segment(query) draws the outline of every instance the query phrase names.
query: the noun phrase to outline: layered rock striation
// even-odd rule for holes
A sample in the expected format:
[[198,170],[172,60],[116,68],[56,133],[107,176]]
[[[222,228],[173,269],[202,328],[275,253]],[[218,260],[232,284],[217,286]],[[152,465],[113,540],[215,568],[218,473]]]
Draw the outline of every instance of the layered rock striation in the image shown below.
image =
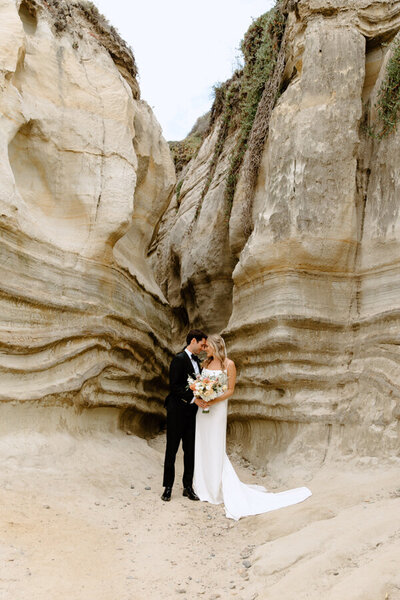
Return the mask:
[[[212,112],[192,134],[184,149],[174,148],[183,167],[176,178],[170,152],[150,108],[140,98],[133,53],[88,1],[0,0],[0,344],[1,402],[47,406],[112,407],[120,411],[121,426],[142,431],[163,419],[162,405],[171,346],[178,347],[189,324],[223,333],[238,368],[238,385],[230,406],[230,435],[252,459],[265,464],[266,457],[319,464],[338,455],[398,455],[400,402],[399,357],[399,155],[400,133],[396,130],[383,137],[371,135],[377,120],[376,102],[400,31],[400,2],[385,0],[281,0],[278,18],[257,20],[245,38],[245,67],[219,89]],[[258,105],[248,101],[256,88]],[[262,47],[265,26],[271,37]],[[195,156],[186,164],[187,152],[197,152]]]
[[80,407],[109,406],[161,416],[169,354],[170,311],[147,263],[146,253],[153,236],[153,226],[165,209],[176,178],[169,150],[150,108],[140,98],[134,59],[129,48],[96,12],[91,3],[0,0],[0,249],[0,344],[1,402],[36,402],[44,405],[62,403]]
[[[221,117],[216,120],[197,155],[181,175],[183,181],[159,228],[157,279],[174,309],[188,314],[188,320],[224,334],[239,371],[237,390],[230,404],[230,433],[253,458],[262,462],[285,451],[292,460],[315,460],[317,465],[336,455],[397,455],[399,446],[400,387],[398,342],[400,333],[398,320],[400,272],[399,255],[399,130],[381,139],[367,133],[376,121],[376,100],[400,26],[400,2],[355,0],[302,0],[288,3],[284,39],[285,64],[278,97],[267,127],[253,195],[249,195],[246,169],[253,157],[245,156],[231,207],[226,204],[227,175],[238,134],[231,130],[215,162]],[[200,195],[208,176],[208,191]]]

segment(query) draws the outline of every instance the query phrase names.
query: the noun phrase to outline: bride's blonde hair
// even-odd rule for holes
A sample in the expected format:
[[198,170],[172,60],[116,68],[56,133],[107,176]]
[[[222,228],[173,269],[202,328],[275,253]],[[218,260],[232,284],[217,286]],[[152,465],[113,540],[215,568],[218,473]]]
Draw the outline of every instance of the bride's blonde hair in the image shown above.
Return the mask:
[[225,343],[223,338],[219,335],[214,334],[207,337],[207,342],[211,347],[213,351],[213,356],[205,359],[202,365],[203,367],[207,368],[214,358],[220,360],[222,369],[227,369],[227,356]]

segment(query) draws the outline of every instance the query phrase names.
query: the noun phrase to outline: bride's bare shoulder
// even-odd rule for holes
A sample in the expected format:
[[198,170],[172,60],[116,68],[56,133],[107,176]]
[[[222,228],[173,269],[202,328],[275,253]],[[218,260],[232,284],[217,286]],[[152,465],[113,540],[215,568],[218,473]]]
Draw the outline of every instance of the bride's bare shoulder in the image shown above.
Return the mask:
[[227,359],[227,369],[231,369],[236,368],[235,365],[234,361],[228,358]]

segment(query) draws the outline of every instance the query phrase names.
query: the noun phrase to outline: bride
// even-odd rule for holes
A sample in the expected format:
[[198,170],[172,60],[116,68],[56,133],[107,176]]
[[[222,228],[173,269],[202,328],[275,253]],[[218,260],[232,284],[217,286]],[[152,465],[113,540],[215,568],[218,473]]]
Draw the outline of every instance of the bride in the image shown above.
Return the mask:
[[202,375],[216,375],[226,372],[228,379],[228,389],[220,396],[207,402],[199,398],[195,398],[195,403],[201,408],[211,407],[207,414],[198,409],[196,420],[194,481],[193,487],[200,500],[216,504],[224,503],[227,517],[237,520],[241,517],[263,513],[294,504],[304,500],[312,494],[306,486],[278,493],[268,493],[264,487],[244,484],[239,479],[226,453],[227,399],[232,396],[234,392],[236,379],[236,370],[234,362],[227,357],[224,339],[218,335],[210,335],[207,339],[207,344],[206,348],[207,356],[203,364]]

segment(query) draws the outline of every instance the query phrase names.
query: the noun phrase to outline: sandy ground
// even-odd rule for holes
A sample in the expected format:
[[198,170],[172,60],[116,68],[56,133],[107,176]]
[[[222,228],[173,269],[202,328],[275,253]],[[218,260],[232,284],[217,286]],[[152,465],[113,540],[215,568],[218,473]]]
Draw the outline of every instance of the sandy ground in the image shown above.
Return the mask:
[[102,433],[80,436],[63,433],[25,433],[0,436],[0,599],[5,600],[140,600],[182,598],[222,598],[284,600],[400,600],[400,479],[398,466],[362,464],[329,466],[300,480],[295,475],[277,480],[235,457],[234,463],[243,481],[265,484],[269,489],[279,490],[306,484],[313,490],[313,496],[302,504],[236,522],[226,519],[223,507],[190,501],[181,495],[181,456],[178,461],[178,475],[171,503],[160,501],[164,437],[147,442],[131,435]]

